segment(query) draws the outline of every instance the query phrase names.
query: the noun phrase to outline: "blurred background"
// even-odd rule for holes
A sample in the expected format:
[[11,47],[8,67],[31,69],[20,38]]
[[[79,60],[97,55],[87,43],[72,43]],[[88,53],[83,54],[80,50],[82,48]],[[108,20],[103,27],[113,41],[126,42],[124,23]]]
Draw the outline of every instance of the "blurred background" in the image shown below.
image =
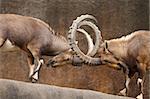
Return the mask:
[[[35,17],[40,19],[46,22],[58,33],[67,37],[68,30],[74,19],[79,16],[83,14],[90,14],[96,17],[98,21],[97,24],[102,33],[103,39],[110,39],[123,36],[137,30],[149,30],[149,0],[0,0],[0,13],[11,13]],[[120,90],[124,88],[124,75],[122,71],[118,71],[113,69],[106,66],[98,66],[94,67],[86,65],[80,67],[76,67],[68,64],[64,66],[56,68],[47,67],[43,65],[40,72],[40,79],[38,83],[43,83],[61,86],[77,88],[84,89],[89,89],[103,92],[108,93],[115,94],[119,93]],[[22,51],[15,51],[13,52],[0,52],[0,78],[4,78],[25,81],[29,82],[28,75],[29,69],[27,65],[26,54]],[[135,75],[133,80],[131,81],[130,86],[129,96],[134,97],[139,93],[139,89],[136,85],[136,79],[137,75]],[[81,37],[80,40],[84,42],[81,43],[83,51],[86,49],[85,44],[85,39]],[[50,57],[44,57],[46,61]]]

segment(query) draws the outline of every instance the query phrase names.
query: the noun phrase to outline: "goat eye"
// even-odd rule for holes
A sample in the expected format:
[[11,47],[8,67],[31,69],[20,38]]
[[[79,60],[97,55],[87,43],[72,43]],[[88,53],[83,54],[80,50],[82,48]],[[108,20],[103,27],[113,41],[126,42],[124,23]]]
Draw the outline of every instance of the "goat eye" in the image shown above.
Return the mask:
[[68,61],[69,59],[70,58],[65,59]]

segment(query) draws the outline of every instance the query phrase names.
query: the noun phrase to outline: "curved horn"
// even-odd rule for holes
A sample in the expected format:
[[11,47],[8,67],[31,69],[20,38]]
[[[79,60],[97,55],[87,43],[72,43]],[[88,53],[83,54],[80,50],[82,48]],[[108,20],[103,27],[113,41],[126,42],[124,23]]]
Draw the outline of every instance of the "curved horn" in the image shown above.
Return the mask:
[[[76,20],[74,20],[72,25],[70,26],[70,30],[76,30],[78,26],[78,24],[84,20],[89,19],[94,20],[97,24],[97,19],[91,15],[81,15],[81,16],[76,18]],[[69,31],[69,33],[70,33],[70,32]]]
[[95,45],[92,51],[89,55],[90,56],[94,56],[97,52],[100,46],[100,43],[102,43],[102,38],[101,33],[97,26],[93,23],[89,21],[81,21],[83,22],[79,23],[78,28],[79,28],[84,25],[86,25],[90,27],[94,30],[96,36],[96,40]]
[[[94,20],[97,23],[97,19],[94,16],[86,14],[86,15],[81,15],[81,16],[76,18],[76,20],[74,20],[72,25],[74,24],[74,25],[78,25],[78,23],[82,22],[83,20],[87,20],[88,19]],[[75,23],[75,24],[74,23]],[[76,24],[77,23],[77,24]]]
[[[87,17],[83,17],[85,18],[81,17],[81,20],[79,16],[75,21],[74,21],[73,22],[73,23],[69,31],[68,39],[70,43],[70,45],[73,50],[77,55],[79,57],[86,63],[93,64],[101,64],[101,62],[99,58],[94,58],[90,57],[91,55],[92,57],[94,53],[95,56],[95,52],[96,54],[98,47],[99,49],[99,43],[101,42],[98,42],[100,38],[102,42],[102,38],[100,34],[101,33],[98,28],[94,23],[86,21],[82,21]],[[89,26],[93,29],[94,29],[95,34],[96,32],[96,43],[95,45],[96,49],[97,50],[93,49],[92,53],[89,54],[89,56],[87,55],[84,54],[79,48],[75,42],[76,41],[76,37],[75,35],[77,31],[77,29],[81,26],[83,25],[87,25]],[[91,18],[91,15],[90,16]],[[93,19],[93,16],[92,17]]]
[[89,34],[83,29],[77,29],[77,31],[82,33],[86,36],[88,44],[88,51],[86,55],[88,55],[93,51],[94,47],[93,40]]

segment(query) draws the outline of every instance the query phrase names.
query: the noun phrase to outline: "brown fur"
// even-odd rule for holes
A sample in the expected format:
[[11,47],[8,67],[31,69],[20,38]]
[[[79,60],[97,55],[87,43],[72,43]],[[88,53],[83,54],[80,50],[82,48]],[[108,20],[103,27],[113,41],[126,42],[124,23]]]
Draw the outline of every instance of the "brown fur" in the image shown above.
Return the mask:
[[128,65],[132,72],[133,70],[134,72],[135,67],[140,67],[137,65],[141,64],[141,63],[146,65],[147,67],[143,67],[142,65],[143,70],[147,70],[145,69],[148,68],[148,67],[150,63],[150,32],[148,31],[139,31],[135,32],[125,37],[123,37],[119,39],[115,39],[107,41],[108,47],[107,49],[113,54],[114,57],[122,61]]
[[[67,41],[64,37],[56,35],[55,34],[51,28],[50,29],[49,25],[42,21],[38,19],[30,17],[18,15],[12,14],[0,14],[0,46],[2,46],[4,45],[6,40],[8,40],[14,45],[27,52],[28,56],[28,62],[30,66],[31,69],[31,67],[35,69],[36,69],[37,66],[43,64],[40,61],[41,56],[44,55],[56,55],[60,53],[69,49],[70,49],[70,47]],[[39,70],[39,66],[38,69],[36,70]],[[35,64],[36,66],[34,66]]]
[[[103,47],[104,48],[104,52],[100,51],[101,60],[105,62],[106,64],[121,64],[125,66],[123,66],[125,74],[130,78],[136,73],[134,72],[138,72],[139,78],[143,79],[144,76],[146,72],[146,69],[150,67],[150,31],[146,31],[142,30],[141,31],[137,31],[127,36],[122,37],[117,39],[114,39],[106,41]],[[113,66],[115,65],[111,65]],[[142,84],[141,86],[143,86]],[[104,54],[101,54],[102,53]]]

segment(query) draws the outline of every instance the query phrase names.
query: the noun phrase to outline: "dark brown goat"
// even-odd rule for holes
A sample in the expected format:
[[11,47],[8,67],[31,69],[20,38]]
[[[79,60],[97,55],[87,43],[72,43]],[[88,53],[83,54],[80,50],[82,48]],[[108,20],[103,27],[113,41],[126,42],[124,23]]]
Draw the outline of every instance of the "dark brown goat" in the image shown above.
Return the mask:
[[0,14],[0,47],[4,47],[11,48],[7,46],[11,46],[13,45],[18,47],[28,53],[28,62],[30,70],[29,77],[34,79],[37,80],[38,80],[38,72],[40,68],[43,63],[43,60],[41,59],[41,55],[56,55],[60,53],[69,49],[70,49],[70,47],[67,41],[64,37],[60,36],[56,36],[53,31],[49,26],[49,25],[38,19],[30,17],[12,14]]

